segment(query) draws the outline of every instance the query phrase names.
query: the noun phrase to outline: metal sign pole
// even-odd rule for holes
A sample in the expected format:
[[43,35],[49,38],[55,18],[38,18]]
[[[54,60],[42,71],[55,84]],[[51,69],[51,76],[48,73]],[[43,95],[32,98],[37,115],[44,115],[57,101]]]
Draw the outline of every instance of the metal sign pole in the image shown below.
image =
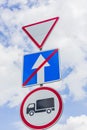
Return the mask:
[[[43,87],[43,84],[40,84],[40,87]],[[40,48],[40,51],[42,51],[42,48]]]

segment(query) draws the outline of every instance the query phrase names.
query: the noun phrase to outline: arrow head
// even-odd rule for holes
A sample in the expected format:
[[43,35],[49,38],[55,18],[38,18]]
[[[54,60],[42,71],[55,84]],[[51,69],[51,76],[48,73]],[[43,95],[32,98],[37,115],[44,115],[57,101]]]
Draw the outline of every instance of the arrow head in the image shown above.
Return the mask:
[[[41,64],[42,63],[46,60],[41,54],[40,54],[38,58],[32,68],[33,69],[34,69],[38,68]],[[50,65],[47,61],[46,64],[42,67],[45,67],[50,66]]]

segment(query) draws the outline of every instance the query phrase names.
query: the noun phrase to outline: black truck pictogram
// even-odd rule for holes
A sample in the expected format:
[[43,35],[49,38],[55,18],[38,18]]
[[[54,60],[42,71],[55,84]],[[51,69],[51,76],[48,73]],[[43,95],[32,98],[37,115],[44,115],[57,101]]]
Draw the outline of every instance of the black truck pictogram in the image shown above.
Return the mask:
[[31,116],[35,115],[34,114],[34,113],[45,112],[45,110],[48,114],[52,113],[50,112],[55,110],[54,98],[52,97],[50,98],[43,99],[37,100],[36,99],[36,103],[30,103],[27,107],[26,113],[30,115]]

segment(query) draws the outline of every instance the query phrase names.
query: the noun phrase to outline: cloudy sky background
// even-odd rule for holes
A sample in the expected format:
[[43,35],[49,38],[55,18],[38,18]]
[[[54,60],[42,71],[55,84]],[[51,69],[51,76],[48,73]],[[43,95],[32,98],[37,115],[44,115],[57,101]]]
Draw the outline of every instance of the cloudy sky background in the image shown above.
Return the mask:
[[62,81],[54,83],[47,84],[47,85],[56,89],[61,95],[63,99],[64,106],[62,115],[58,123],[48,130],[65,130],[69,129],[74,130],[84,130],[87,126],[87,70],[87,14],[87,0],[30,0],[0,0],[0,130],[27,130],[27,128],[21,121],[19,112],[20,110],[20,105],[23,99],[27,93],[37,87],[27,88],[22,88],[22,75],[23,55],[31,53],[39,50],[21,29],[22,26],[33,23],[43,20],[59,16],[60,18],[49,38],[47,40],[43,48],[43,50],[47,49],[60,48],[61,65],[61,69]]

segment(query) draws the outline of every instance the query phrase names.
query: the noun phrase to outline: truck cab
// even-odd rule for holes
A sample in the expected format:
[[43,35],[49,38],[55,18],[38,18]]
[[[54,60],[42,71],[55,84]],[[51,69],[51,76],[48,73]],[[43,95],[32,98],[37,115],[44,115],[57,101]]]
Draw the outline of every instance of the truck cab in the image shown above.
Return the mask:
[[35,103],[32,103],[28,105],[26,112],[28,114],[31,116],[33,116],[35,112]]

